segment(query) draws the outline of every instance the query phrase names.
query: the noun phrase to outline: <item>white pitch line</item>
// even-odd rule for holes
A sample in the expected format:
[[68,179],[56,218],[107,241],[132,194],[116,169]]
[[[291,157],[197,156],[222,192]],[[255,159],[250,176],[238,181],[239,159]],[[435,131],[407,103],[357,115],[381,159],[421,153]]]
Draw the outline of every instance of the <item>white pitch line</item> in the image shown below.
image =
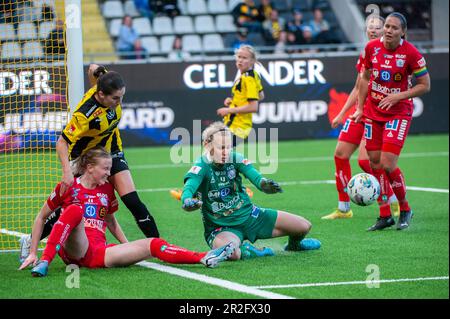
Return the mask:
[[[156,263],[149,262],[145,261],[137,262],[136,265],[147,268],[152,269],[174,275],[181,277],[198,281],[223,288],[257,296],[269,299],[295,299],[295,298],[288,296],[270,292],[263,291],[256,288],[225,280],[204,275],[196,273],[173,267],[163,265]],[[0,229],[0,233],[18,237],[25,235],[25,234],[20,232],[4,229]],[[14,252],[17,250],[0,251],[1,252]]]
[[[312,185],[327,184],[334,185],[336,180],[318,180],[316,181],[295,181],[279,182],[279,184],[283,186],[304,185]],[[449,193],[448,189],[431,188],[412,186],[407,186],[406,190],[417,191],[429,192],[440,193]],[[0,196],[0,200],[23,199],[43,198],[48,196],[48,194],[35,195],[20,195]],[[137,192],[165,192],[169,191],[173,189],[179,188],[179,186],[174,187],[159,188],[137,189]]]
[[351,285],[356,285],[369,284],[371,285],[381,283],[385,283],[408,282],[426,281],[439,280],[449,280],[449,276],[442,276],[440,277],[428,277],[412,278],[390,279],[383,280],[363,281],[336,282],[313,283],[297,284],[276,285],[256,286],[252,286],[253,288],[262,289],[274,289],[293,288],[316,287],[332,286]]
[[[176,164],[172,163],[164,163],[160,164],[151,164],[133,165],[129,167],[133,170],[157,169],[166,168],[176,168],[187,167],[192,166],[192,163],[180,163]],[[322,156],[318,157],[304,157],[284,158],[278,159],[277,163],[309,162],[328,161],[333,161],[333,158],[329,156]],[[424,152],[420,153],[405,153],[401,154],[401,158],[412,158],[429,157],[448,156],[450,152]]]
[[288,296],[270,292],[260,290],[257,288],[248,286],[225,280],[207,276],[205,275],[196,273],[173,267],[162,265],[161,264],[143,261],[136,264],[137,265],[148,268],[178,276],[198,281],[223,288],[239,292],[253,295],[269,299],[295,299],[295,298]]

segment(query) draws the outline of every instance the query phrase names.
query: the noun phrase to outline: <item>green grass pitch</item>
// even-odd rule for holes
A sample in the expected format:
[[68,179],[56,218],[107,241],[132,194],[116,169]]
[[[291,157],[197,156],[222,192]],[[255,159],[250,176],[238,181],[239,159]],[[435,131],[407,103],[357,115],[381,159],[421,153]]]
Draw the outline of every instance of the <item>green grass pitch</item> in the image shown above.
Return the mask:
[[[334,163],[332,159],[337,140],[290,141],[278,144],[279,169],[269,177],[284,184],[284,194],[268,195],[255,191],[253,202],[262,207],[271,207],[301,215],[311,221],[313,226],[310,236],[321,240],[322,248],[317,251],[290,253],[282,251],[287,238],[278,238],[256,242],[257,247],[268,246],[275,250],[276,256],[236,262],[227,262],[214,269],[207,269],[200,265],[168,265],[193,275],[202,274],[213,280],[220,279],[239,284],[264,293],[273,293],[292,298],[449,298],[449,206],[448,135],[409,136],[398,165],[404,173],[408,187],[418,187],[408,191],[408,198],[415,214],[410,229],[398,231],[393,228],[378,232],[366,232],[377,216],[377,205],[366,207],[352,206],[354,217],[348,220],[325,221],[320,218],[335,209],[337,204],[337,193],[334,185],[326,181],[334,180]],[[79,288],[68,288],[66,284],[72,275],[58,257],[51,266],[48,277],[32,278],[28,270],[18,271],[18,253],[0,253],[0,299],[11,298],[174,298],[179,299],[214,298],[265,298],[263,296],[241,290],[232,290],[225,287],[139,266],[118,269],[80,270]],[[174,244],[201,251],[209,249],[203,239],[203,228],[199,212],[184,213],[179,203],[170,197],[167,189],[182,186],[182,178],[190,165],[171,165],[169,147],[150,148],[125,148],[125,153],[141,198],[148,206],[156,220],[163,238]],[[116,214],[129,240],[140,239],[142,235],[126,207],[122,204]],[[371,288],[363,282],[377,274],[381,283]],[[351,162],[353,174],[360,172],[355,155]],[[153,263],[163,264],[156,260],[148,260]],[[315,286],[303,284],[320,284]]]

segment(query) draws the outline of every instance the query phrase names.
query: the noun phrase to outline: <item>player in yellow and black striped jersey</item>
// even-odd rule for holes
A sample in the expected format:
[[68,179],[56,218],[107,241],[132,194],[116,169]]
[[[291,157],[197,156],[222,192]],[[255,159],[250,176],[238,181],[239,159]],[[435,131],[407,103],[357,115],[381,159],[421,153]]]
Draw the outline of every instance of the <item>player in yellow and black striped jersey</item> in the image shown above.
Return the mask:
[[236,65],[241,74],[232,87],[232,97],[225,98],[224,107],[218,109],[217,114],[223,117],[223,121],[230,129],[232,133],[240,138],[245,140],[248,136],[252,128],[252,113],[258,112],[258,102],[264,98],[263,88],[259,74],[253,69],[256,62],[256,55],[252,46],[244,45],[239,48],[236,54]]
[[[108,71],[102,66],[91,64],[88,71],[88,76],[92,87],[85,94],[82,100],[78,105],[71,118],[57,142],[56,150],[62,165],[63,173],[61,188],[61,195],[73,184],[74,177],[78,172],[72,171],[72,167],[78,166],[73,164],[84,153],[97,146],[102,146],[111,153],[113,160],[109,180],[125,205],[132,213],[139,227],[147,238],[159,237],[159,233],[155,222],[145,205],[140,199],[136,191],[135,186],[124,155],[118,126],[122,113],[121,102],[125,92],[125,83],[119,73],[112,71]],[[41,239],[47,237],[54,224],[58,219],[61,209],[55,211],[46,222]]]

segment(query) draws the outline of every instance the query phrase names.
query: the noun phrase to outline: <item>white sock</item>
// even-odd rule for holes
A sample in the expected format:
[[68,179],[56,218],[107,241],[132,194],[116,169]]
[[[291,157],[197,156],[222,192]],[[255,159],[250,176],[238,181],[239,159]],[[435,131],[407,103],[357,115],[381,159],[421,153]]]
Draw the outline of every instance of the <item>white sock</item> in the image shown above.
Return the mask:
[[338,204],[338,209],[343,212],[348,212],[350,209],[350,202],[339,201]]

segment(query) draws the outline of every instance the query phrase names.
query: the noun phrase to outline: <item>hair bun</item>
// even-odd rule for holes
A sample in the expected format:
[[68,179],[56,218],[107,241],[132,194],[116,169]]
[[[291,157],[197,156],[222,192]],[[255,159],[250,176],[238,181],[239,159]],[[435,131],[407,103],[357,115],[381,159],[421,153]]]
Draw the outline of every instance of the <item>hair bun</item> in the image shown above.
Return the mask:
[[94,77],[98,78],[102,75],[107,73],[107,69],[103,66],[99,66],[93,73]]

